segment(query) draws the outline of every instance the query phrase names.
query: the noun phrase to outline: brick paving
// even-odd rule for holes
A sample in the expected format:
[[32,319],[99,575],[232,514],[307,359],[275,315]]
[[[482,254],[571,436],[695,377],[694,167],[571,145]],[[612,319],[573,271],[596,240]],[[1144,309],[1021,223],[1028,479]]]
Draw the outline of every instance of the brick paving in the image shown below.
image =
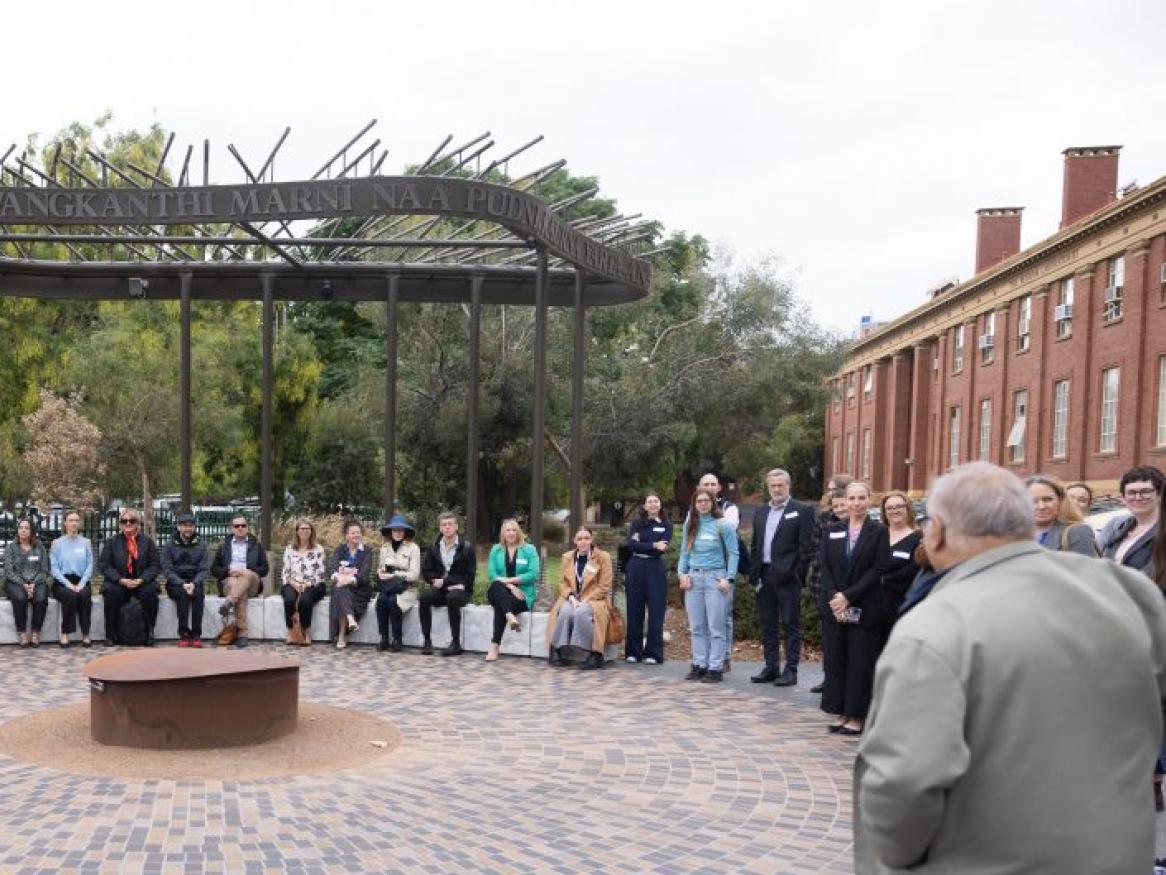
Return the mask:
[[[830,736],[808,688],[821,677],[817,666],[804,666],[801,687],[788,691],[748,684],[749,665],[739,664],[721,687],[680,681],[684,666],[612,666],[601,672],[550,669],[541,659],[505,658],[490,666],[477,655],[450,659],[317,647],[300,651],[302,699],[372,713],[392,722],[404,736],[399,749],[360,768],[258,780],[128,780],[67,774],[0,756],[0,873],[4,875],[146,873],[153,875],[216,873],[327,875],[334,873],[717,873],[851,873],[850,797],[854,741]],[[0,721],[45,708],[84,702],[88,695],[80,667],[99,652],[43,647],[38,651],[1,650]],[[284,652],[277,644],[255,649]]]

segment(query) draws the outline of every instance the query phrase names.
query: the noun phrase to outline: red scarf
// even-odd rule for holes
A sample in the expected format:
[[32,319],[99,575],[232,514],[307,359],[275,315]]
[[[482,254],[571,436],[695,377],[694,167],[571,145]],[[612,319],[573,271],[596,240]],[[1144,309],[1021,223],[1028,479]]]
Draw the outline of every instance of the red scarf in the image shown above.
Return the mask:
[[132,575],[135,571],[136,563],[139,557],[139,552],[137,542],[137,535],[133,536],[126,536],[128,556],[127,569],[128,574]]

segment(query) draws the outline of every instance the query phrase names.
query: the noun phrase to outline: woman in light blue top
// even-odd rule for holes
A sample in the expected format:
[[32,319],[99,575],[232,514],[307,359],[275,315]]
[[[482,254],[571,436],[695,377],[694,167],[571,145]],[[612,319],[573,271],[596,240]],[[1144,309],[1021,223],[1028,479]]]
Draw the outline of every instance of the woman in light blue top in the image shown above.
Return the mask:
[[691,632],[692,667],[685,679],[714,683],[722,681],[722,670],[727,651],[726,626],[727,611],[732,609],[730,598],[730,581],[736,576],[739,557],[735,530],[721,520],[722,515],[711,490],[699,488],[694,493],[682,541],[678,570],[680,587],[684,594]]
[[94,568],[94,559],[90,541],[79,534],[81,519],[77,512],[69,511],[64,518],[65,533],[53,542],[50,553],[52,579],[51,595],[61,604],[61,623],[60,646],[69,647],[69,635],[75,631],[79,619],[83,647],[91,646],[90,634],[92,605],[92,593],[90,581]]

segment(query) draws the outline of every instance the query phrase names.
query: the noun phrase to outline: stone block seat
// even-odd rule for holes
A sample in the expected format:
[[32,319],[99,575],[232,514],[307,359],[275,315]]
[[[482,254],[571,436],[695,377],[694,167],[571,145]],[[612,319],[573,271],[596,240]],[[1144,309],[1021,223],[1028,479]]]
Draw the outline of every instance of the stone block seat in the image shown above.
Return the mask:
[[[546,636],[548,613],[539,611],[520,614],[521,628],[517,632],[506,630],[500,651],[505,655],[547,657]],[[254,641],[283,641],[287,632],[282,598],[277,595],[250,599],[248,614],[249,626],[248,637]],[[492,626],[492,608],[486,605],[470,605],[462,610],[461,644],[466,651],[483,653],[488,649]],[[164,594],[159,600],[159,613],[154,636],[160,641],[175,640],[178,636],[176,605]],[[209,595],[205,598],[202,631],[204,641],[214,639],[222,629],[222,620],[218,612],[223,597]],[[379,641],[374,598],[360,622],[360,630],[348,640],[353,643],[375,644]],[[60,614],[58,602],[50,597],[41,635],[42,645],[54,645],[60,633]],[[7,599],[0,599],[0,644],[16,644],[18,640],[11,604]],[[328,640],[328,621],[330,598],[326,597],[315,606],[311,628],[313,641],[324,642]],[[451,640],[446,608],[433,608],[432,642],[437,649],[447,646]],[[422,642],[418,607],[404,614],[403,643],[407,646],[420,647]],[[95,640],[104,640],[104,615],[101,595],[94,595],[91,636]],[[608,645],[606,655],[610,661],[618,654],[618,645]]]

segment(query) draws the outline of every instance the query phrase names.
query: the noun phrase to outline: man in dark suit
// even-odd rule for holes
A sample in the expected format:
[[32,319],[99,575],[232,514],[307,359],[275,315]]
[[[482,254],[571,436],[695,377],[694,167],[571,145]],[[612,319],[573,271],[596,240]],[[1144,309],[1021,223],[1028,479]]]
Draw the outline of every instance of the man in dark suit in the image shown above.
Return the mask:
[[[755,683],[774,683],[778,686],[796,686],[801,639],[800,632],[800,591],[809,566],[815,530],[815,512],[812,506],[790,499],[791,478],[784,469],[773,469],[765,475],[770,501],[756,511],[753,521],[750,579],[757,593],[765,667],[750,679]],[[785,632],[786,662],[784,671],[780,670],[779,628],[783,623]]]

